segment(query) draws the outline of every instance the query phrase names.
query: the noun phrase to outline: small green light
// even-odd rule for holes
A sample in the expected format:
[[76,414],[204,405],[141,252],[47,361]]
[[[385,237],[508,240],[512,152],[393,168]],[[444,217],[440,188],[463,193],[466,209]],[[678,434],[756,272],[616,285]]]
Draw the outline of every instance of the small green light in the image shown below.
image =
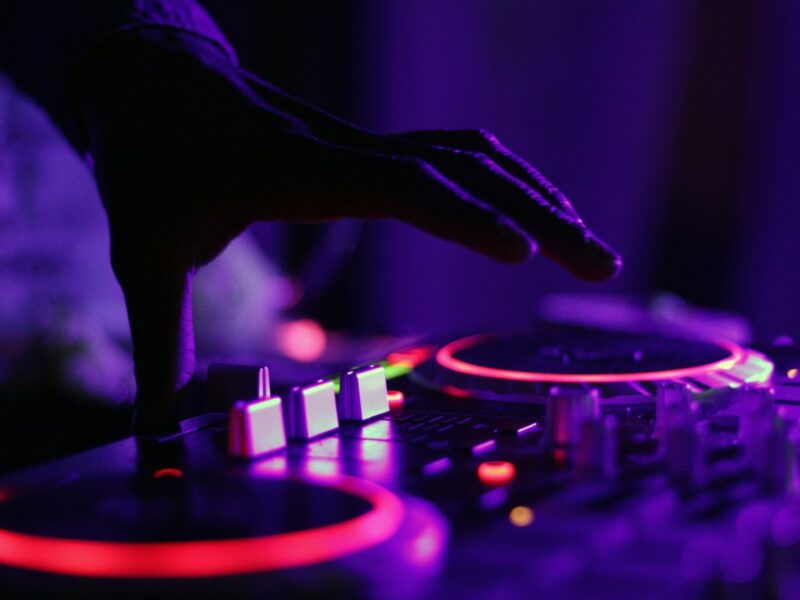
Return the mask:
[[[408,374],[414,369],[410,365],[400,362],[402,363],[391,364],[384,360],[379,363],[377,363],[384,367],[386,378],[388,381]],[[334,385],[335,393],[340,393],[340,377],[335,377],[331,380]]]
[[393,379],[409,374],[414,369],[407,364],[401,363],[393,364],[389,364],[384,362],[383,364],[385,369],[387,381]]

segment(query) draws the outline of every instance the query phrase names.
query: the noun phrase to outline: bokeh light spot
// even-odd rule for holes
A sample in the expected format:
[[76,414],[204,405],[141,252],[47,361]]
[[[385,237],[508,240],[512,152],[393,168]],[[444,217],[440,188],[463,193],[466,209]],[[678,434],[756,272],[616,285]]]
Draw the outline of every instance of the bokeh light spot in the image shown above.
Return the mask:
[[321,358],[327,348],[327,336],[321,325],[312,319],[299,319],[281,324],[277,330],[277,344],[280,351],[288,357],[301,362],[312,362]]

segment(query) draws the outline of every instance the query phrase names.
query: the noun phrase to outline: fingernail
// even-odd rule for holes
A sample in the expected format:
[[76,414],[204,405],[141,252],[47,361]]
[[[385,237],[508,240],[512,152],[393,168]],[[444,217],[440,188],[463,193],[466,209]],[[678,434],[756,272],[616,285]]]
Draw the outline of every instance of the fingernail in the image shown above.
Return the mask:
[[503,257],[512,262],[521,262],[526,260],[538,251],[538,245],[533,241],[513,227],[506,224],[500,224],[495,228],[505,250]]
[[620,254],[615,251],[611,247],[587,230],[585,237],[592,260],[593,266],[593,279],[601,280],[605,280],[613,278],[621,271],[623,264],[623,259]]

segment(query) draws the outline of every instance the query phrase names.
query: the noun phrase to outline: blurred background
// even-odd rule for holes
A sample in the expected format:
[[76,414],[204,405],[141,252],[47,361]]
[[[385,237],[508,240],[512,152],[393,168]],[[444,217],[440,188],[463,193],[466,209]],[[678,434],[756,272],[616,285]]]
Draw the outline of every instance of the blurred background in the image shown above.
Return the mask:
[[[665,290],[694,305],[738,313],[750,321],[757,341],[800,333],[800,236],[800,151],[800,76],[798,72],[800,4],[791,0],[666,0],[590,3],[574,1],[478,0],[314,2],[310,0],[206,0],[205,5],[237,49],[242,65],[289,92],[357,124],[383,133],[423,128],[487,128],[564,191],[590,226],[626,257],[621,277],[601,286],[579,282],[541,258],[521,267],[503,266],[395,222],[343,222],[327,225],[259,224],[198,277],[195,302],[199,355],[202,362],[280,355],[304,364],[326,359],[344,333],[392,341],[394,337],[526,325],[536,315],[542,299],[557,293],[617,295],[644,301]],[[0,374],[5,404],[15,406],[7,423],[20,423],[65,445],[79,445],[69,428],[91,429],[86,438],[118,436],[126,427],[133,387],[124,306],[108,264],[104,216],[88,171],[37,108],[0,82],[0,330]],[[0,457],[0,469],[43,458],[20,450]],[[100,419],[86,407],[85,397],[108,409]]]
[[[300,306],[329,326],[398,333],[516,325],[529,318],[538,297],[556,291],[644,294],[670,289],[691,303],[741,312],[752,321],[757,335],[769,337],[797,329],[796,307],[800,304],[799,221],[800,74],[798,70],[800,6],[792,0],[556,2],[439,0],[435,2],[225,2],[209,0],[206,5],[238,48],[243,63],[285,89],[358,124],[386,133],[421,128],[486,127],[558,185],[597,232],[623,253],[626,262],[621,277],[601,288],[576,281],[542,259],[521,267],[504,267],[397,223],[374,223],[348,228],[330,246],[353,254],[324,293],[314,294]],[[293,229],[291,236],[310,242],[326,234],[309,227]],[[273,225],[265,225],[254,232],[266,249],[275,235]],[[303,249],[291,244],[289,264],[296,264]]]

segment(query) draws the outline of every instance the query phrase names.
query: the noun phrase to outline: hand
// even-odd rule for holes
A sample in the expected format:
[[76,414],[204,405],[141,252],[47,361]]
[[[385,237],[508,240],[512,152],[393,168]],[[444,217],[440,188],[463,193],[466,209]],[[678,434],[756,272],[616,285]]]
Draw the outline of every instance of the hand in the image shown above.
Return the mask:
[[501,261],[522,262],[537,250],[581,278],[599,281],[614,276],[622,260],[587,229],[565,197],[531,167],[504,147],[494,136],[482,131],[424,131],[392,136],[377,135],[331,117],[291,97],[237,67],[209,42],[179,32],[145,30],[119,35],[86,65],[79,81],[79,104],[85,124],[87,145],[110,225],[112,266],[125,294],[132,334],[137,388],[135,432],[159,432],[177,424],[178,393],[193,374],[194,356],[191,316],[191,278],[195,270],[215,257],[252,222],[260,220],[321,221],[348,217],[396,218]]

